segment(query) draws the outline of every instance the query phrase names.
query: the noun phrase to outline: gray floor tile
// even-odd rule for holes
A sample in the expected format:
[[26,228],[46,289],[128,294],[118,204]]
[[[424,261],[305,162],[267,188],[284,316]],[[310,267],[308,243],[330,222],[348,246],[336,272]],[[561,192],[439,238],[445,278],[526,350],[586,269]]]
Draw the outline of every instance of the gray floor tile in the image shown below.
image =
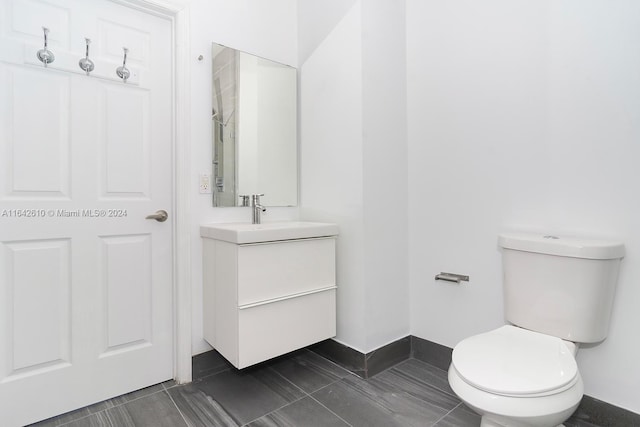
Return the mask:
[[429,383],[421,380],[418,376],[408,374],[403,371],[394,369],[390,369],[379,374],[369,381],[373,384],[380,384],[380,387],[395,393],[404,393],[429,404],[443,409],[447,412],[449,412],[462,402],[456,397],[446,393],[439,389],[434,387]]
[[349,425],[319,403],[310,397],[305,397],[257,420],[247,425],[247,427],[349,427]]
[[453,396],[456,396],[449,384],[447,371],[442,370],[434,366],[418,360],[416,359],[410,359],[393,367],[392,370],[401,372],[410,377],[414,378],[441,390]]
[[75,420],[82,418],[88,417],[91,413],[86,407],[73,411],[54,417],[45,420],[29,425],[29,427],[57,427]]
[[137,399],[116,407],[109,409],[102,413],[108,420],[112,426],[125,427],[187,427],[187,424],[167,393],[164,391]]
[[432,425],[450,411],[427,403],[408,394],[390,389],[382,382],[372,380],[363,380],[351,375],[316,392],[312,396],[344,420],[353,426],[373,427],[410,426],[422,427]]
[[163,386],[165,390],[167,390],[178,385],[175,380],[171,379],[173,380],[169,380],[162,383],[162,387]]
[[573,417],[563,423],[565,427],[601,427],[597,424],[593,424],[583,420],[578,419],[578,418]]
[[87,409],[91,414],[97,413],[110,408],[114,406],[112,404],[109,399],[105,401],[99,402],[95,404],[88,406]]
[[[172,380],[34,424],[37,427],[157,427],[326,427],[426,426],[443,427],[479,427],[480,417],[461,403],[449,386],[446,371],[414,359],[407,360],[367,380],[355,376],[313,352],[302,350],[270,362],[240,371],[232,367],[217,353],[201,355],[194,369],[194,383],[179,386]],[[599,427],[613,425],[605,423],[597,424],[579,411],[563,424],[567,427]]]
[[307,393],[311,393],[323,387],[351,374],[350,372],[333,363],[313,352],[306,350],[294,353],[291,357],[284,358],[277,361],[270,365],[274,370]]
[[[461,404],[448,414],[433,427],[480,427],[481,417],[472,410],[461,403]],[[566,427],[603,427],[598,424],[593,424],[579,419],[574,416],[562,424]]]
[[266,365],[255,368],[249,368],[241,371],[237,370],[223,372],[219,374],[207,377],[198,382],[194,383],[195,387],[223,406],[238,424],[242,425],[257,419],[304,396],[303,392]]
[[215,350],[213,350],[197,355],[192,360],[192,377],[193,381],[196,381],[210,375],[212,375],[232,369],[234,368],[226,359]]
[[64,425],[75,420],[82,419],[106,409],[113,407],[110,401],[104,401],[92,405],[51,418],[30,425],[30,427],[55,427]]
[[[83,408],[30,425],[33,427],[54,427],[66,425],[73,421],[82,419],[82,422],[90,423],[95,422],[101,422],[95,417],[87,418],[88,416],[140,398],[145,396],[165,390],[163,383],[139,390]],[[167,383],[174,382],[172,380]]]
[[465,406],[461,402],[461,404],[439,421],[434,427],[480,427],[481,417]]
[[64,425],[64,427],[112,427],[111,422],[107,416],[106,411],[93,414],[89,416],[72,422]]
[[113,407],[121,405],[135,400],[149,395],[164,391],[165,389],[162,383],[154,385],[123,395],[113,398],[108,401]]
[[236,427],[238,425],[219,403],[192,384],[174,387],[167,391],[168,392],[190,427]]

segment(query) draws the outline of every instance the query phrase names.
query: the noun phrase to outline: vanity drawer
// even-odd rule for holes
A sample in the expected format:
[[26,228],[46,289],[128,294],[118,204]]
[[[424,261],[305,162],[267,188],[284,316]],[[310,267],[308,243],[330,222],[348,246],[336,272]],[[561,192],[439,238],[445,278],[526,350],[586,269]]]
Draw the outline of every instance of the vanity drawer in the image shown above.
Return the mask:
[[331,288],[317,292],[239,309],[238,328],[239,337],[238,348],[238,362],[236,366],[241,369],[254,364],[335,336],[336,332],[336,288]]
[[335,285],[335,238],[329,237],[243,245],[238,246],[238,264],[237,268],[238,280],[238,305],[240,306],[329,287]]

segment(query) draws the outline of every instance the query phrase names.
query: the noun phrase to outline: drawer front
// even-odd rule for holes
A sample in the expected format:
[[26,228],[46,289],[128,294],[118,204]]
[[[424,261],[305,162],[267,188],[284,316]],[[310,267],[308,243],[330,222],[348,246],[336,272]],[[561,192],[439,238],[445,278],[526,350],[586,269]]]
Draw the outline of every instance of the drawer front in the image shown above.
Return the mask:
[[239,359],[238,368],[243,368],[306,346],[336,336],[336,289],[327,290],[239,310]]
[[335,285],[335,238],[321,238],[318,239],[297,240],[250,245],[242,245],[238,247],[238,305],[240,306],[324,288]]

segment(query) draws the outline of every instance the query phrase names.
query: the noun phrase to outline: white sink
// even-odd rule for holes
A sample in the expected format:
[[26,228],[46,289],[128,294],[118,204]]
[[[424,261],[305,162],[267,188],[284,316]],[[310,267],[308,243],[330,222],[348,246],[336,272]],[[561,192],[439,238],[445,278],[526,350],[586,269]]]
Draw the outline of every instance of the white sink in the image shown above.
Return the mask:
[[254,243],[285,240],[310,238],[328,236],[334,236],[338,235],[338,225],[330,223],[304,222],[296,221],[287,221],[285,222],[271,222],[258,224],[238,223],[221,223],[205,224],[200,227],[200,233],[201,237],[225,241],[238,244]]

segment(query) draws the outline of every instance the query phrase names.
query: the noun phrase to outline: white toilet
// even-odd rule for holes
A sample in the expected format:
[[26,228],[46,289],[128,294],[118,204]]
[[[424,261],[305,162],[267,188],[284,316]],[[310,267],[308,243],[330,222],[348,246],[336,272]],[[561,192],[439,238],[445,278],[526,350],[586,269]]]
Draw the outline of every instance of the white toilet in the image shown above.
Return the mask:
[[578,343],[596,343],[606,338],[620,262],[624,255],[624,245],[616,242],[524,234],[503,234],[498,237],[503,256],[505,319],[512,324],[462,340],[455,346],[448,374],[450,386],[462,401],[482,416],[482,427],[495,426],[513,427],[528,426],[553,427],[561,425],[577,408],[583,395],[583,384],[575,359]]

